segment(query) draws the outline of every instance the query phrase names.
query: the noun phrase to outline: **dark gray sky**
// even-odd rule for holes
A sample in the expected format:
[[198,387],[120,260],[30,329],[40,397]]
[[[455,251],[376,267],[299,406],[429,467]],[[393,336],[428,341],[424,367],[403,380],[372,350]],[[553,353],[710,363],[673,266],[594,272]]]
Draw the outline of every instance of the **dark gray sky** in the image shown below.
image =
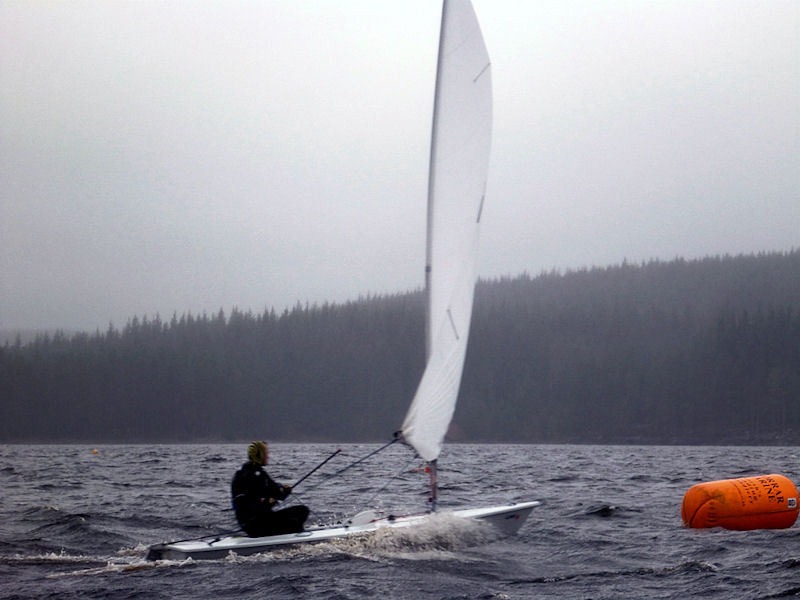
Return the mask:
[[[407,291],[422,286],[428,149],[440,3],[427,0],[403,1],[74,1],[4,0],[0,2],[0,328],[105,328],[110,321],[121,327],[130,316],[241,309],[354,299],[363,294]],[[480,265],[482,277],[646,260],[789,249],[800,244],[800,4],[794,1],[473,1],[493,63],[495,123]]]

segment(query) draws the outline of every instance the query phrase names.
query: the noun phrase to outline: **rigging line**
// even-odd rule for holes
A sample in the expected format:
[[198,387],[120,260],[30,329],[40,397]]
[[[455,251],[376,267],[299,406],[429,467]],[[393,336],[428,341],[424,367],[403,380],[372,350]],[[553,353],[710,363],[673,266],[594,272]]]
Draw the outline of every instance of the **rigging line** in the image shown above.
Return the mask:
[[241,527],[236,529],[220,531],[198,538],[197,537],[178,540],[176,540],[169,542],[164,542],[164,544],[174,544],[183,542],[200,540],[200,541],[209,539],[210,538],[214,538],[208,543],[213,543],[226,536],[234,535],[238,533],[244,533],[244,531]]
[[302,482],[341,452],[341,448],[339,448],[310,471],[296,481],[291,487],[293,489],[295,488]]
[[[291,500],[287,502],[285,497],[283,500],[285,506],[290,506],[300,501],[300,497],[296,495],[294,491],[297,486],[315,472],[340,453],[343,451],[339,448],[311,470],[301,477],[293,484],[289,487],[293,495]],[[314,489],[313,488],[306,488],[308,489]]]
[[402,437],[396,436],[389,442],[360,459],[359,459],[336,472],[326,477],[317,484],[306,488],[306,493],[317,488],[331,479],[342,474],[351,468],[363,462],[396,442],[401,440]]
[[390,476],[386,481],[373,495],[364,505],[366,507],[372,506],[374,501],[389,485],[393,480],[398,478],[403,472],[407,471],[409,465],[417,461],[419,457],[415,455],[395,474]]

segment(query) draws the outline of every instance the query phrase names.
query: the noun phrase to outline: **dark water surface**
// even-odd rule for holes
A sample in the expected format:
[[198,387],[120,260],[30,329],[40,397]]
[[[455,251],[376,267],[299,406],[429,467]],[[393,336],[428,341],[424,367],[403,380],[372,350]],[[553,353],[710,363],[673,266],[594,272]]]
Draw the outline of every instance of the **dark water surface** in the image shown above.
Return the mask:
[[[228,499],[230,478],[245,456],[247,445],[98,446],[94,455],[92,446],[0,446],[0,598],[436,598],[567,598],[800,598],[800,527],[777,531],[688,530],[680,524],[680,503],[690,485],[710,480],[778,472],[800,482],[799,447],[699,447],[527,445],[449,445],[440,460],[440,498],[442,508],[487,505],[534,499],[543,501],[516,536],[495,541],[444,518],[423,531],[378,534],[365,539],[298,548],[253,557],[206,561],[148,563],[144,559],[149,543],[200,536],[236,527]],[[397,444],[341,477],[326,481],[324,476],[375,449],[377,445],[344,445],[342,454],[298,488],[297,499],[312,507],[311,521],[333,522],[366,508],[420,508],[426,496],[426,477],[408,450]],[[280,481],[293,482],[338,447],[330,444],[272,444],[270,473]]]

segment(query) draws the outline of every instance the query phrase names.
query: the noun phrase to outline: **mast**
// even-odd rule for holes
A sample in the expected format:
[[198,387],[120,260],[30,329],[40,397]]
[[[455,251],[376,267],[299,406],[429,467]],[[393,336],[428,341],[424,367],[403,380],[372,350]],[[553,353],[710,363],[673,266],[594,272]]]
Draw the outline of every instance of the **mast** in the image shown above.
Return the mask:
[[436,491],[435,464],[454,413],[464,365],[469,334],[476,275],[480,213],[486,188],[491,137],[491,65],[474,10],[469,0],[443,0],[433,111],[428,184],[425,275],[425,329],[426,367],[401,428],[403,438],[427,464],[431,479],[431,504],[435,507]]
[[430,493],[429,502],[431,511],[435,512],[437,505],[437,459],[428,462],[426,469],[430,476]]
[[[430,360],[433,344],[433,328],[431,323],[432,307],[432,300],[431,283],[433,264],[432,250],[433,246],[434,193],[436,182],[436,166],[438,159],[438,129],[440,105],[440,94],[444,49],[446,45],[446,23],[448,7],[448,0],[443,0],[440,27],[439,43],[437,59],[437,70],[435,87],[431,137],[431,145],[429,157],[429,171],[427,209],[425,286],[425,300],[426,308],[425,315],[426,363]],[[430,489],[429,504],[431,512],[437,509],[437,463],[434,459],[427,462],[426,470],[430,477]]]
[[439,99],[442,75],[442,67],[445,44],[446,19],[448,7],[448,0],[443,0],[441,18],[434,100],[431,136],[431,145],[429,157],[429,171],[427,205],[426,254],[425,277],[425,320],[426,362],[429,360],[433,345],[433,328],[431,323],[432,301],[431,289],[432,265],[433,228],[435,176],[436,170],[435,166],[438,158],[438,148],[437,137],[440,105]]

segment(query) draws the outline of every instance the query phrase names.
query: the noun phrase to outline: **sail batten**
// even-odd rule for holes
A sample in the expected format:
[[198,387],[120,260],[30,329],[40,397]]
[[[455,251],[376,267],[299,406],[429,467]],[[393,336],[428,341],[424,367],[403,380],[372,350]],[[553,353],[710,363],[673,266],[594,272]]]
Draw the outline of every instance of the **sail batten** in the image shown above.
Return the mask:
[[425,460],[431,461],[437,458],[454,412],[465,359],[470,326],[476,271],[479,225],[484,203],[491,138],[491,64],[473,8],[469,0],[444,0],[435,92],[428,193],[428,221],[426,263],[426,367],[402,427],[403,436]]

